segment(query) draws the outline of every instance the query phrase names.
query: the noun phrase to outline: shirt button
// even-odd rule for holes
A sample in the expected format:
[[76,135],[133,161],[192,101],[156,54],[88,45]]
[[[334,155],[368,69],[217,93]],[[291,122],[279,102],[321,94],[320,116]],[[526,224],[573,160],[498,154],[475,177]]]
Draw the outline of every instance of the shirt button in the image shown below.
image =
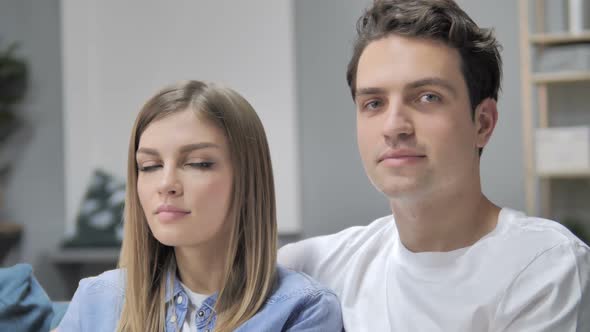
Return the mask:
[[177,303],[180,304],[181,304],[183,300],[182,296],[178,296],[177,299]]
[[170,320],[172,323],[176,322],[177,317],[176,314],[173,314],[170,319]]
[[205,316],[204,315],[204,313],[202,310],[198,312],[198,316],[201,317]]

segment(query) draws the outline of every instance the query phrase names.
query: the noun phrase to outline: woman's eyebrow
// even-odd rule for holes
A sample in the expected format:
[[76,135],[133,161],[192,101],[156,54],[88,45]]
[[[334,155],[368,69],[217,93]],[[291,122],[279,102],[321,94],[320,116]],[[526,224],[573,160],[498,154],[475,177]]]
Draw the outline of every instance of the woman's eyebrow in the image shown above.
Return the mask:
[[[201,142],[199,143],[194,143],[181,146],[179,150],[180,154],[185,154],[195,150],[210,148],[220,148],[220,145],[210,142]],[[137,150],[137,154],[146,154],[156,156],[160,155],[156,149],[146,147],[142,147]]]
[[179,150],[181,154],[185,154],[192,151],[197,150],[209,148],[219,148],[221,147],[217,144],[210,142],[202,142],[198,143],[190,144],[182,146]]

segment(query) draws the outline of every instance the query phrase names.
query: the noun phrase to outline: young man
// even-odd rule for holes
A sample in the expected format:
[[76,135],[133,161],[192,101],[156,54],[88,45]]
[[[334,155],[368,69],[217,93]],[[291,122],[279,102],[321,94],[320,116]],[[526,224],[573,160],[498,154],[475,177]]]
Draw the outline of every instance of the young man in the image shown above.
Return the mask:
[[480,155],[492,134],[498,118],[496,106],[501,78],[501,60],[498,50],[499,46],[491,31],[479,28],[452,0],[385,0],[375,2],[358,21],[358,37],[348,69],[347,78],[357,110],[358,145],[365,170],[374,186],[389,199],[392,215],[377,220],[365,227],[353,227],[336,234],[307,240],[284,247],[279,254],[279,261],[286,266],[305,272],[336,291],[342,304],[345,329],[353,331],[590,331],[590,249],[560,224],[496,206],[482,194],[480,179]]

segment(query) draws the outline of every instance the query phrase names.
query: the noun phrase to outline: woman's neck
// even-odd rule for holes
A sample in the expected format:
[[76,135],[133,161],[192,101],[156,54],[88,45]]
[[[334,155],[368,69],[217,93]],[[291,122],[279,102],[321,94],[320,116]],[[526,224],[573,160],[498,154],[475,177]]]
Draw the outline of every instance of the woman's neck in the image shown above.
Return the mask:
[[178,272],[179,277],[183,284],[195,293],[210,295],[220,290],[224,279],[225,271],[225,255],[227,246],[222,246],[225,248],[204,248],[200,246],[198,247],[174,247]]

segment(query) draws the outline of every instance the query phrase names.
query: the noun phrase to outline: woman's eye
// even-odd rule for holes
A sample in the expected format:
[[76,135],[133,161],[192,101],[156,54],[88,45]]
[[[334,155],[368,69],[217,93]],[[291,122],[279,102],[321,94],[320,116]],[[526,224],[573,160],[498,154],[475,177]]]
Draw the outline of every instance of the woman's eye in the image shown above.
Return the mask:
[[150,172],[154,171],[159,168],[161,168],[161,165],[149,165],[147,166],[140,166],[139,169],[140,172]]
[[215,163],[211,162],[200,162],[196,163],[189,163],[185,165],[198,169],[210,169],[213,165]]
[[429,103],[440,102],[441,100],[441,98],[437,95],[429,93],[428,93],[420,96],[420,102],[425,103]]

